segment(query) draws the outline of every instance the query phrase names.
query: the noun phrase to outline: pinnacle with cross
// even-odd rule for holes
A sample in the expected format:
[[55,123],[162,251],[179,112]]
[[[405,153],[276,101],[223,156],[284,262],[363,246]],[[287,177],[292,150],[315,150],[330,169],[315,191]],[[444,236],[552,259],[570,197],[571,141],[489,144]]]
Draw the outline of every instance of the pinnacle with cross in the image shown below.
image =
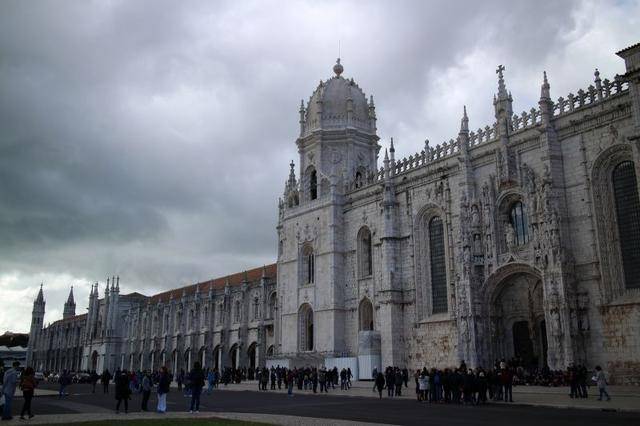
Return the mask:
[[496,70],[496,74],[498,74],[499,80],[498,93],[498,97],[501,99],[505,98],[508,96],[507,94],[503,73],[505,69],[504,65],[499,65]]

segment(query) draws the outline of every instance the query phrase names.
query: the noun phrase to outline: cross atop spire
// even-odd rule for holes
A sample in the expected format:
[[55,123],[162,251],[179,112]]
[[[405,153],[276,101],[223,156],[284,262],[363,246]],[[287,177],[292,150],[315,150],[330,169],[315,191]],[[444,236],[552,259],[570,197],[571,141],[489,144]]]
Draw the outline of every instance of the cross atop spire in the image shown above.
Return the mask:
[[503,72],[506,70],[505,66],[501,65],[499,65],[496,70],[496,74],[498,74],[498,96],[500,99],[509,97],[508,96],[508,94],[506,90],[506,84],[505,86],[504,76]]

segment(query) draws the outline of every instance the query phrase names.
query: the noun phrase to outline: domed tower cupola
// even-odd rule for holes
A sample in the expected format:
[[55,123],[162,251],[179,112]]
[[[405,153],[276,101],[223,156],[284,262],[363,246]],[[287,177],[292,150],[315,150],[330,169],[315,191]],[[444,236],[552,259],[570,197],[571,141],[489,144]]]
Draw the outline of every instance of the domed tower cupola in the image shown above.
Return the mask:
[[308,134],[316,130],[326,130],[350,127],[375,134],[375,128],[372,128],[369,111],[369,105],[366,95],[353,79],[345,79],[342,75],[344,68],[339,58],[333,68],[334,76],[325,81],[321,81],[308,102],[304,118],[303,135]]
[[344,68],[339,57],[332,69],[334,75],[328,79],[319,83],[306,104],[306,109],[303,102],[298,112],[300,116],[300,133],[297,143],[300,155],[301,201],[317,199],[326,193],[332,175],[336,183],[349,183],[357,176],[364,176],[369,173],[374,173],[377,167],[377,157],[380,147],[377,142],[375,109],[372,96],[369,101],[364,92],[353,79],[343,77]]

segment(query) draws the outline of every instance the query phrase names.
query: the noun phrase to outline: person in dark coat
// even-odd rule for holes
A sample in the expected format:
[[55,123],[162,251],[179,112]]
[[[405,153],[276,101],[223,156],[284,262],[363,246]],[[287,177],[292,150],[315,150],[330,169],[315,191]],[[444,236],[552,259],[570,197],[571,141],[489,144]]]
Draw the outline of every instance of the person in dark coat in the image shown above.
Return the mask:
[[103,386],[103,393],[107,394],[108,392],[109,387],[109,383],[112,377],[108,369],[107,369],[102,373],[101,378],[101,382]]
[[128,413],[128,401],[130,397],[130,383],[129,376],[126,370],[123,370],[115,379],[115,397],[117,401],[116,409],[116,413],[119,414],[120,404],[124,401],[125,414]]
[[395,373],[395,383],[396,393],[395,391],[396,396],[401,396],[402,387],[403,383],[403,378],[401,370],[398,368],[396,368]]
[[189,380],[191,392],[191,396],[190,413],[196,412],[197,413],[199,412],[200,398],[203,386],[204,386],[204,374],[201,367],[199,362],[195,362],[193,368],[189,374]]
[[380,400],[382,396],[382,392],[385,386],[385,380],[384,375],[380,372],[379,371],[375,380],[375,384],[379,394]]
[[386,371],[386,386],[388,391],[388,395],[389,397],[393,397],[395,392],[395,374],[392,368],[390,366]]
[[158,413],[164,414],[166,411],[166,402],[167,394],[170,388],[170,376],[167,367],[163,366],[161,369],[158,384],[157,390],[158,396],[158,400],[157,409]]
[[148,371],[143,372],[143,377],[141,381],[142,397],[141,407],[142,411],[148,411],[148,403],[153,385],[152,379]]

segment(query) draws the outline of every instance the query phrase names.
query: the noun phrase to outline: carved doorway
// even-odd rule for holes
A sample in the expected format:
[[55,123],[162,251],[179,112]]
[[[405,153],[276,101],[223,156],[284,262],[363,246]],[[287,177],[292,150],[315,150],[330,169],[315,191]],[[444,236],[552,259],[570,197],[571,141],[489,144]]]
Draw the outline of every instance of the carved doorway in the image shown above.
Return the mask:
[[491,323],[491,349],[494,359],[516,359],[524,368],[540,368],[547,364],[547,341],[543,302],[543,286],[540,277],[534,273],[525,272],[521,269],[509,274],[505,274],[493,285],[489,304]]
[[249,368],[254,371],[257,365],[256,356],[257,351],[256,350],[257,345],[254,341],[249,347],[247,354],[249,361]]
[[529,325],[528,321],[516,321],[513,325],[513,349],[515,358],[521,359],[524,365],[530,365],[535,362],[536,354],[534,353],[534,349],[529,330]]

